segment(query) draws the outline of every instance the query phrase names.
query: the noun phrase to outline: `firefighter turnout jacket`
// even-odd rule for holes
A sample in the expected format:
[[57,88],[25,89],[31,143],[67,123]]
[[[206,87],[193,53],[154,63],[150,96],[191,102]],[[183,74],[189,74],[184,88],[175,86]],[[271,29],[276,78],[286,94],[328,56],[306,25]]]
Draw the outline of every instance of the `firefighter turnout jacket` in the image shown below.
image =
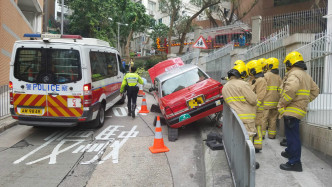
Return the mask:
[[136,73],[127,73],[123,79],[120,90],[120,93],[123,93],[125,89],[126,85],[131,86],[137,86],[138,82],[139,83],[143,85],[143,81],[141,77]]
[[224,85],[222,94],[225,102],[233,109],[234,109],[243,123],[250,123],[255,122],[256,114],[256,110],[257,98],[255,93],[251,90],[250,85],[246,82],[239,78],[235,78],[234,76],[231,76],[230,80]]
[[278,103],[280,98],[278,91],[280,84],[281,86],[282,80],[279,75],[277,69],[272,69],[274,70],[269,70],[268,72],[264,74],[264,77],[267,83],[266,94],[264,100],[264,109],[270,109],[277,108]]
[[255,75],[255,79],[252,82],[252,83],[251,87],[254,92],[257,96],[257,112],[263,112],[264,108],[264,100],[266,93],[267,82],[266,81],[264,78],[263,72],[259,74]]
[[307,108],[308,103],[312,101],[317,97],[319,93],[319,89],[315,82],[312,80],[311,76],[302,69],[298,67],[292,67],[286,74],[282,81],[282,84],[279,91],[280,95],[280,99],[278,105],[278,110],[280,114],[279,117],[280,119],[283,115],[287,116],[291,116],[299,119],[303,118],[306,114]]

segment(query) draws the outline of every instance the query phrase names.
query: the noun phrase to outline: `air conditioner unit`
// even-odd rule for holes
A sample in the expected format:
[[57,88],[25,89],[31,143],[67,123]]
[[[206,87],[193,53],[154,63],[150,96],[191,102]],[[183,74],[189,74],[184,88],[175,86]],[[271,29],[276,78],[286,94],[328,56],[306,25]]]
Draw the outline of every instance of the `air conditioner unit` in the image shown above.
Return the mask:
[[154,11],[153,10],[149,10],[149,14],[153,16],[154,15]]

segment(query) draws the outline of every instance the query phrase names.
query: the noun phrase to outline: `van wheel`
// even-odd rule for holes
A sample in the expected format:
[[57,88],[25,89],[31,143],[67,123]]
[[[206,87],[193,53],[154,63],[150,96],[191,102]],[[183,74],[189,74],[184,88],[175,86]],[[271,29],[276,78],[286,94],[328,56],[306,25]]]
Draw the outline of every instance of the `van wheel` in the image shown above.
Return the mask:
[[175,142],[178,138],[178,129],[176,128],[171,128],[169,125],[168,128],[168,140],[171,142]]
[[105,108],[103,104],[101,104],[101,105],[98,112],[96,119],[93,122],[92,120],[91,127],[95,128],[99,128],[103,126],[105,121]]

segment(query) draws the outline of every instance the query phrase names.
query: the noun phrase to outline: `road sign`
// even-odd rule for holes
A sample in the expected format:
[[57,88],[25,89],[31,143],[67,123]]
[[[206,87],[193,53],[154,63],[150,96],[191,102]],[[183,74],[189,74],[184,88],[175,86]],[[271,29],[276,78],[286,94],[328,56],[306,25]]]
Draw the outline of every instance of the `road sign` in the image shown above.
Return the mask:
[[200,36],[193,46],[193,48],[195,48],[208,49],[205,39],[204,40],[203,36]]

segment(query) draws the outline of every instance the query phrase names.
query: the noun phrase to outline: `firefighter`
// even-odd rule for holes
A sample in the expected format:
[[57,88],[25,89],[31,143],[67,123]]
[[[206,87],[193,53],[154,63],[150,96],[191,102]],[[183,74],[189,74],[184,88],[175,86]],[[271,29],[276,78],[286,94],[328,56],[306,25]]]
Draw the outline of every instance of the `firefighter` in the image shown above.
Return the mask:
[[124,77],[121,86],[120,90],[121,96],[126,91],[127,91],[127,95],[128,101],[127,105],[128,109],[128,116],[130,116],[131,115],[134,119],[135,117],[135,113],[137,96],[139,89],[140,88],[136,85],[139,83],[143,85],[143,81],[141,77],[136,73],[135,74],[136,68],[134,65],[130,70],[130,73],[127,73]]
[[256,60],[253,60],[248,63],[248,70],[253,77],[254,78],[251,83],[251,87],[254,92],[257,96],[257,105],[256,116],[255,125],[257,130],[257,134],[254,138],[254,143],[255,151],[258,152],[263,149],[262,148],[262,126],[264,122],[264,117],[263,113],[264,107],[264,99],[266,92],[266,88],[267,84],[265,78],[264,80],[264,75],[262,69],[262,64]]
[[300,53],[295,50],[287,55],[283,63],[286,65],[287,72],[285,76],[282,81],[282,84],[280,88],[280,92],[281,96],[277,106],[280,114],[279,118],[280,117],[284,116],[285,131],[287,143],[287,147],[285,151],[281,152],[281,156],[288,158],[288,162],[280,165],[280,169],[290,171],[295,171],[302,172],[301,155],[301,145],[299,129],[299,122],[306,114],[307,107],[308,103],[315,99],[319,93],[319,89],[315,82],[312,79],[310,75],[305,72],[307,68]]
[[[255,122],[256,113],[257,97],[255,93],[251,89],[249,84],[241,79],[245,78],[247,73],[245,63],[239,64],[234,66],[228,73],[229,81],[224,85],[222,94],[225,101],[231,108],[235,110],[239,117],[242,121],[248,133],[250,139],[252,142],[254,137],[256,133]],[[256,164],[256,169],[260,168],[258,162]]]
[[277,58],[270,58],[266,60],[267,64],[268,70],[264,75],[265,81],[266,79],[267,85],[266,94],[264,100],[264,121],[268,123],[263,123],[262,130],[262,134],[264,138],[265,136],[267,128],[268,130],[268,138],[273,139],[275,139],[276,135],[276,127],[277,119],[279,114],[277,109],[277,105],[280,97],[278,91],[279,86],[281,85],[282,81],[279,75],[279,62]]
[[265,58],[261,58],[257,60],[258,62],[262,64],[263,73],[265,74],[266,73],[268,69],[268,65],[266,59]]
[[[242,60],[238,60],[234,62],[234,67],[240,64],[245,65],[245,64]],[[230,77],[221,77],[222,80],[227,80],[228,82],[229,78]],[[247,75],[246,76],[247,78]]]

